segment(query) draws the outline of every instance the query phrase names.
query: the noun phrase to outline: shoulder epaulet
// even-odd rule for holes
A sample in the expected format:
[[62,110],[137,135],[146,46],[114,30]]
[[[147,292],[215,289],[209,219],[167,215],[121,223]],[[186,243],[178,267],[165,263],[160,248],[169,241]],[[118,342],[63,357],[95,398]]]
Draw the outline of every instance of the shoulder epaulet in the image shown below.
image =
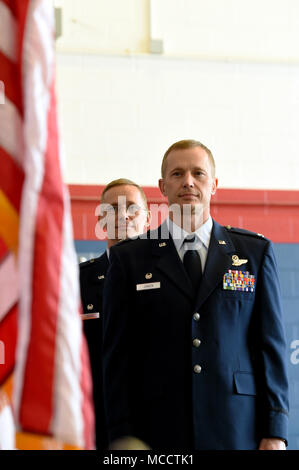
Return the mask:
[[136,237],[127,238],[119,241],[113,246],[118,246],[133,242],[134,241],[138,240],[142,237],[138,236],[134,236]]
[[116,247],[121,246],[131,241],[131,239],[129,238],[125,239],[119,241],[112,246],[112,248]]
[[121,240],[116,243],[115,245],[121,245],[129,242],[133,240],[131,238],[127,238],[122,240]]
[[263,234],[254,232],[244,229],[240,228],[232,227],[229,225],[225,226],[225,228],[231,233],[237,233],[242,235],[253,236],[253,237],[265,239],[265,237]]
[[86,261],[80,263],[79,266],[80,269],[88,267],[98,263],[101,257],[97,257],[99,258],[92,258]]

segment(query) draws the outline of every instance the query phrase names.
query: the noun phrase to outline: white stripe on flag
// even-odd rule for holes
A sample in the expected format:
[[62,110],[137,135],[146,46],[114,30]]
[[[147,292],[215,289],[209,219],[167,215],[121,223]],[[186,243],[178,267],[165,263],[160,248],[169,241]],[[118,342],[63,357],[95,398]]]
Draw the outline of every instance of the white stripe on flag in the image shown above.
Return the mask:
[[16,62],[17,58],[16,57],[16,48],[17,32],[17,28],[16,23],[12,14],[8,7],[0,0],[0,49],[11,61]]
[[54,71],[54,55],[53,44],[48,41],[49,32],[47,23],[44,18],[53,16],[53,7],[52,2],[40,0],[34,0],[30,3],[24,35],[23,54],[23,74],[25,78],[23,82],[25,115],[24,119],[25,153],[24,165],[25,177],[20,215],[19,264],[19,270],[22,275],[20,279],[20,288],[22,292],[19,305],[20,311],[18,329],[23,332],[18,338],[13,396],[13,402],[18,417],[23,385],[24,365],[26,360],[31,328],[32,276],[34,249],[34,238],[37,206],[44,175],[44,155],[47,143],[47,122],[50,97],[50,92],[49,88]]
[[11,254],[7,255],[1,264],[0,271],[0,283],[1,287],[0,306],[0,322],[4,317],[9,310],[13,307],[18,300],[19,295],[18,288],[18,278],[17,271],[15,255]]
[[82,396],[80,386],[81,364],[80,347],[82,336],[82,322],[78,311],[79,299],[79,286],[78,281],[79,277],[78,266],[73,246],[72,229],[70,215],[70,210],[68,202],[65,197],[65,208],[63,230],[63,237],[61,267],[61,287],[58,317],[56,348],[55,366],[54,391],[55,415],[51,427],[54,434],[60,439],[65,442],[84,447],[84,429],[82,417]]
[[15,426],[12,412],[11,407],[8,401],[6,394],[0,389],[0,450],[15,450]]
[[0,120],[1,124],[0,129],[0,139],[1,145],[10,156],[16,161],[20,164],[22,164],[23,151],[23,147],[22,120],[20,116],[19,112],[15,105],[5,96],[5,104],[0,104]]
[[15,450],[15,429],[12,412],[10,406],[6,406],[0,413],[0,450]]

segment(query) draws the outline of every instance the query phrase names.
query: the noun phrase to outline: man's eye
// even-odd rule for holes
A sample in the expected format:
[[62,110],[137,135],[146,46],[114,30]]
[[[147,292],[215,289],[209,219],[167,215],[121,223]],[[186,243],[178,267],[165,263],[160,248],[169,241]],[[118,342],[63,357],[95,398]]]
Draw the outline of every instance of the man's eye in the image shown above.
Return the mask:
[[138,205],[134,204],[133,204],[129,206],[128,210],[135,211],[139,210],[140,208]]
[[139,212],[141,208],[139,205],[133,204],[128,207],[127,212],[128,214],[133,215],[137,214],[138,210]]

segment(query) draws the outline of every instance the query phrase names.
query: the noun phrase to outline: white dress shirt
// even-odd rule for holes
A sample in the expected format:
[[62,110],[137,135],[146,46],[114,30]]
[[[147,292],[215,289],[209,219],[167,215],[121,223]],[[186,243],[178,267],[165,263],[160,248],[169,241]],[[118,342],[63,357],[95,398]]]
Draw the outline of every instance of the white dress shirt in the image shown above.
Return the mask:
[[[211,216],[209,216],[208,220],[200,227],[196,231],[192,233],[187,232],[172,221],[167,217],[166,222],[169,232],[173,239],[176,248],[182,262],[185,252],[185,251],[191,248],[197,250],[199,254],[201,260],[202,268],[202,272],[204,272],[210,240],[213,224]],[[183,243],[186,237],[191,239],[195,237],[195,241],[189,244]]]

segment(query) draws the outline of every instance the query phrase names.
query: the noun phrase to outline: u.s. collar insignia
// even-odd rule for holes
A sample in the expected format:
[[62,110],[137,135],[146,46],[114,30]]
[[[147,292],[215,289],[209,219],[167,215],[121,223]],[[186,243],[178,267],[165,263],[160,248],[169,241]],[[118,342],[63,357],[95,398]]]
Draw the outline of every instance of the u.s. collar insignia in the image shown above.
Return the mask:
[[163,247],[166,246],[166,243],[164,242],[160,243],[159,242],[159,247]]
[[221,245],[226,245],[226,242],[223,240],[218,240],[218,243]]
[[152,277],[152,273],[148,273],[146,274],[145,275],[146,280],[147,279],[151,279]]
[[237,255],[233,255],[232,258],[232,265],[235,266],[240,266],[247,263],[248,261],[248,259],[239,259],[239,257]]

